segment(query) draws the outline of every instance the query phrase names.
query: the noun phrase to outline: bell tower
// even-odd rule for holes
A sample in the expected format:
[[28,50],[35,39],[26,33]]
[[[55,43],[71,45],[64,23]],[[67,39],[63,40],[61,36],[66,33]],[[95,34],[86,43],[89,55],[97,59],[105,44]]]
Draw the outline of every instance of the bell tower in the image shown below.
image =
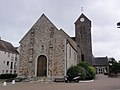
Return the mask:
[[92,64],[92,48],[91,33],[91,21],[82,13],[75,23],[75,40],[77,44],[78,47],[77,51],[78,49],[78,60],[81,61],[85,61],[91,64]]

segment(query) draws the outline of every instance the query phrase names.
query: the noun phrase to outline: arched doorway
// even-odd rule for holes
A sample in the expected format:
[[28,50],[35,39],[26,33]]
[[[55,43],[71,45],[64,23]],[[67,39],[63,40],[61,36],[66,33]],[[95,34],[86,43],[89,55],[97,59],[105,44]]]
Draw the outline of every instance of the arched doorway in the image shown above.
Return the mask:
[[47,60],[46,56],[42,55],[38,57],[37,64],[37,76],[39,77],[43,76],[47,76]]

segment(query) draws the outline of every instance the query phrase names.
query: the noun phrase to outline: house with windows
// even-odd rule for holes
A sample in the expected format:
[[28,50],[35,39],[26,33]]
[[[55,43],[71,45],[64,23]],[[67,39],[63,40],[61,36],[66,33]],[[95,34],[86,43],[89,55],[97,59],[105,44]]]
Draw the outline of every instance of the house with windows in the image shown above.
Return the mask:
[[16,49],[12,44],[8,42],[3,40],[0,38],[0,74],[17,74],[18,72],[18,63],[19,55]]
[[109,73],[108,72],[109,68],[108,65],[109,67],[108,63],[109,59],[108,57],[94,57],[93,61],[93,65],[96,69],[96,73],[99,74]]

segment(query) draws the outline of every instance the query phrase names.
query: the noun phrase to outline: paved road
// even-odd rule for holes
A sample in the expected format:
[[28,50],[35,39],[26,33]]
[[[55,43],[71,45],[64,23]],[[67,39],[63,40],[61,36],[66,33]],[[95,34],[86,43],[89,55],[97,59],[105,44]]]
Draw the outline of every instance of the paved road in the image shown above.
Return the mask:
[[1,82],[0,85],[0,90],[120,90],[120,78],[107,78],[107,76],[101,75],[97,75],[96,78],[96,80],[92,82],[88,82],[72,83],[45,83],[35,82],[37,83],[33,82],[35,83],[31,82],[19,82],[14,85],[10,84],[12,83],[7,83],[7,86],[3,87]]

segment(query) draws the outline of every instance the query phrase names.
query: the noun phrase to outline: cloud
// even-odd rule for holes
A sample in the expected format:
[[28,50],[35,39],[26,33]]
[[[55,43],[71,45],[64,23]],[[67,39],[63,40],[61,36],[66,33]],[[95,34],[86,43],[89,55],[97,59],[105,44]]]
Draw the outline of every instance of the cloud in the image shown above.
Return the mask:
[[120,11],[120,4],[119,6],[120,0],[74,0],[76,1],[70,0],[72,1],[68,0],[1,0],[0,3],[0,36],[5,40],[7,40],[13,43],[13,45],[18,46],[20,40],[25,34],[32,26],[42,14],[43,13],[45,13],[48,18],[59,28],[57,29],[63,28],[70,36],[74,36],[75,30],[74,26],[74,22],[75,22],[82,12],[81,11],[81,7],[84,7],[84,12],[83,12],[92,22],[92,32],[93,50],[94,56],[106,56],[106,55],[115,57],[116,59],[120,59],[120,52],[119,54],[120,46],[119,40],[120,38],[120,34],[119,36],[120,31],[117,27],[116,24],[120,19],[120,14],[119,9]]

